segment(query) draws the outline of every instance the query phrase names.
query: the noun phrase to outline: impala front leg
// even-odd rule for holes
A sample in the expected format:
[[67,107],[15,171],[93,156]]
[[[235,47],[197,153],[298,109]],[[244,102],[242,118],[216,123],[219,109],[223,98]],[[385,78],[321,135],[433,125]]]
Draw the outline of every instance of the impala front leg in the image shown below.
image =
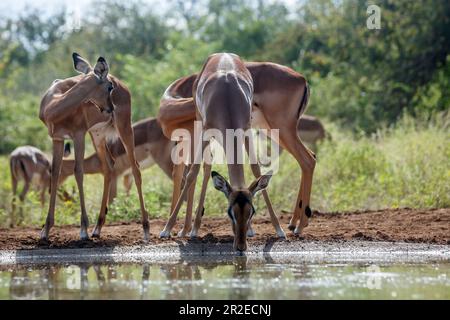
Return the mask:
[[75,177],[77,184],[79,192],[81,215],[80,238],[82,240],[89,240],[87,229],[89,225],[89,220],[87,214],[85,205],[84,190],[84,167],[85,141],[85,136],[84,132],[76,134],[74,139],[75,159]]
[[121,117],[119,114],[117,114],[116,123],[116,128],[118,129],[120,138],[125,148],[126,154],[127,154],[138,193],[142,218],[142,222],[144,235],[144,242],[148,242],[149,238],[149,231],[150,225],[147,211],[145,207],[144,199],[142,189],[142,178],[141,173],[138,162],[136,160],[134,144],[134,135],[133,130],[131,126],[131,122],[129,110],[126,117],[127,121],[122,123],[118,122],[117,119]]
[[204,204],[206,193],[207,186],[211,173],[211,164],[209,164],[205,162],[203,170],[204,174],[202,183],[201,192],[198,205],[196,212],[194,226],[190,234],[191,239],[192,238],[196,238],[198,235],[199,229],[201,225],[201,221],[204,214]]
[[187,202],[187,207],[186,211],[185,222],[183,228],[179,231],[178,236],[179,237],[184,237],[191,231],[192,227],[192,214],[194,198],[195,190],[195,183],[193,183],[189,189],[188,193]]
[[174,165],[172,170],[172,174],[173,186],[171,203],[170,212],[174,212],[173,211],[176,205],[178,199],[181,193],[183,178],[184,169],[185,165],[182,163],[183,164]]
[[184,186],[182,187],[182,191],[172,212],[163,230],[160,234],[160,238],[166,238],[170,237],[171,231],[176,222],[177,216],[183,202],[186,197],[189,190],[192,184],[196,181],[200,168],[200,164],[203,158],[203,151],[207,144],[208,143],[204,142],[202,148],[198,148],[198,149],[195,155],[194,163],[190,167]]
[[200,167],[200,164],[194,164],[190,166],[190,170],[186,178],[186,182],[183,187],[174,209],[171,214],[168,221],[165,226],[163,230],[160,234],[160,238],[169,238],[171,231],[175,225],[178,213],[182,205],[183,201],[187,194],[192,184],[195,183]]
[[53,227],[54,223],[54,215],[56,200],[57,190],[62,161],[64,149],[64,140],[53,140],[53,151],[51,179],[51,192],[49,204],[49,208],[47,217],[45,225],[41,232],[41,236],[40,237],[41,241],[48,241],[49,237],[49,230]]
[[109,194],[111,187],[112,168],[109,168],[106,161],[104,161],[104,166],[103,170],[104,180],[103,193],[101,205],[100,212],[97,224],[93,232],[92,237],[99,238],[100,238],[100,236],[101,230],[106,220],[106,215],[108,211],[108,207],[107,206],[108,204]]

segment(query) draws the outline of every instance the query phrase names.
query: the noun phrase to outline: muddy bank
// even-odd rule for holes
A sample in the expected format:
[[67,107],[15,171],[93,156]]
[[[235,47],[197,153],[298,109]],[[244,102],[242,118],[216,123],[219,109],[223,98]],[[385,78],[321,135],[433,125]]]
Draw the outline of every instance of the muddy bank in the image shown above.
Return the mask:
[[409,243],[376,242],[353,240],[339,242],[333,241],[313,241],[309,240],[297,241],[282,240],[274,241],[269,240],[265,243],[251,243],[244,257],[236,255],[231,243],[206,243],[194,241],[180,241],[148,245],[117,247],[56,249],[12,250],[0,250],[0,270],[12,265],[49,264],[67,264],[132,263],[141,263],[170,264],[182,262],[189,263],[203,262],[226,263],[232,262],[236,258],[244,258],[254,262],[280,263],[411,263],[450,262],[450,246],[444,245]]
[[[324,213],[314,212],[309,225],[300,237],[293,236],[287,227],[291,214],[281,214],[280,219],[289,238],[282,243],[292,244],[298,246],[305,242],[318,241],[322,242],[343,243],[351,241],[378,242],[399,242],[450,245],[450,208],[444,209],[390,209],[386,210],[343,213]],[[142,245],[142,229],[140,224],[136,222],[126,223],[107,223],[102,232],[102,238],[86,241],[79,241],[79,226],[57,226],[53,228],[50,237],[51,243],[44,245],[38,243],[40,228],[30,228],[0,229],[0,250],[94,248],[109,248]],[[199,239],[195,240],[179,239],[174,236],[170,239],[161,239],[157,236],[164,226],[165,220],[159,219],[151,220],[151,241],[146,247],[157,244],[176,245],[186,243],[202,245],[207,244],[222,244],[228,247],[232,240],[230,224],[224,213],[223,218],[204,218]],[[255,217],[253,224],[256,236],[248,241],[251,246],[265,246],[269,243],[277,243],[273,228],[267,214]],[[183,219],[179,219],[179,223],[174,229],[174,235],[181,228]]]

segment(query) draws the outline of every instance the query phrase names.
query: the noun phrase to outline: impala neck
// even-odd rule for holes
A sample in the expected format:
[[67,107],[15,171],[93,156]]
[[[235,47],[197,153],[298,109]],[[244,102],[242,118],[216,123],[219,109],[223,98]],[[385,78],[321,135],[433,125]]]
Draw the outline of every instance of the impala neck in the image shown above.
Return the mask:
[[[84,173],[87,174],[93,174],[100,173],[102,172],[101,167],[101,163],[99,158],[95,152],[94,154],[84,159],[83,164]],[[75,162],[74,160],[63,160],[61,172],[60,177],[60,181],[62,182],[68,177],[74,174]]]
[[83,103],[87,98],[92,91],[97,87],[96,85],[95,76],[90,77],[88,76],[81,80],[69,90],[67,92],[63,93],[58,103],[62,107],[77,106]]

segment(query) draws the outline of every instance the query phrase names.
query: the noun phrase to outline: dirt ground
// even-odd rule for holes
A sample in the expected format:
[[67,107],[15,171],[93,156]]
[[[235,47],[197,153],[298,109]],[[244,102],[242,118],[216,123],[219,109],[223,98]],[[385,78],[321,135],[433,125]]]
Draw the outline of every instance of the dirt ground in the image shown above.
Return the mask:
[[[450,208],[444,209],[394,209],[345,213],[325,213],[315,212],[302,236],[295,236],[286,228],[291,215],[285,213],[280,215],[281,222],[290,242],[303,240],[338,241],[355,240],[430,243],[450,245]],[[50,243],[46,244],[38,243],[40,228],[28,228],[0,229],[0,250],[47,248],[109,247],[142,244],[142,226],[136,222],[111,223],[107,222],[102,231],[102,238],[86,241],[79,241],[79,226],[55,226],[50,233]],[[187,241],[218,242],[229,242],[233,240],[231,228],[228,219],[224,213],[223,218],[212,218],[204,217],[199,240],[185,240]],[[267,214],[254,217],[253,224],[256,236],[248,241],[257,242],[264,242],[275,237],[274,229]],[[164,225],[165,221],[161,219],[151,220],[151,241],[148,245],[181,240],[175,236],[170,239],[159,239],[158,236]],[[179,218],[179,223],[174,229],[174,235],[180,228],[183,220]]]

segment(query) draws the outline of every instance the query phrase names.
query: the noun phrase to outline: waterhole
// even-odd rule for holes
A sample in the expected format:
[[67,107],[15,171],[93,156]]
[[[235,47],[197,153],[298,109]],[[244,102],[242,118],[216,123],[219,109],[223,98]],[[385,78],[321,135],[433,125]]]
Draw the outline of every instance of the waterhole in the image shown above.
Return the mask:
[[273,259],[265,259],[261,261],[253,261],[246,256],[223,259],[194,259],[163,263],[131,263],[91,264],[87,263],[67,264],[0,265],[0,299],[450,299],[450,261],[429,262],[420,264],[367,262],[359,263],[312,263],[308,262],[282,263]]

